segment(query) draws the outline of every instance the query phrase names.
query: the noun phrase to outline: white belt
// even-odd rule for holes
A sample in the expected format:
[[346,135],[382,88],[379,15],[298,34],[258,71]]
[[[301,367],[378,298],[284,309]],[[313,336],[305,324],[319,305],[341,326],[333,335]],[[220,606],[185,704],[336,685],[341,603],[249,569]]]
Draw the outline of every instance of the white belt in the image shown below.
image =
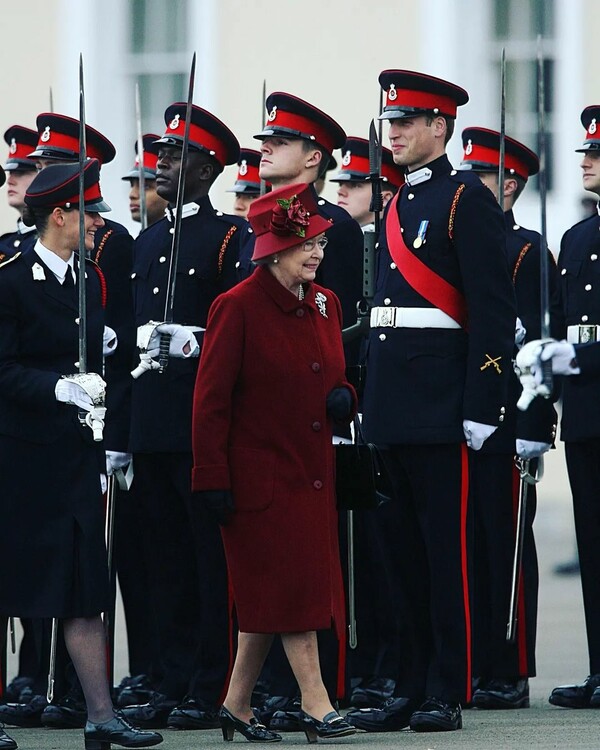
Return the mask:
[[572,344],[588,343],[591,342],[600,341],[600,325],[569,325],[567,328],[567,341]]
[[385,306],[387,307],[375,307],[371,308],[370,328],[386,327],[399,328],[430,328],[461,329],[460,324],[438,308],[410,308]]

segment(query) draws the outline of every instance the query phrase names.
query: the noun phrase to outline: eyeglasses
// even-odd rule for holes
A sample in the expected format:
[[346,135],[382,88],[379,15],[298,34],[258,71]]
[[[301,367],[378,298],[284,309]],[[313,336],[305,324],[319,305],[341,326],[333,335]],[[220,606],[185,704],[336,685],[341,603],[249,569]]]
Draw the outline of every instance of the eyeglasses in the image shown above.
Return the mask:
[[302,246],[304,251],[308,252],[312,252],[317,245],[320,250],[325,250],[328,243],[328,238],[324,236],[323,238],[317,239],[312,238],[305,241]]

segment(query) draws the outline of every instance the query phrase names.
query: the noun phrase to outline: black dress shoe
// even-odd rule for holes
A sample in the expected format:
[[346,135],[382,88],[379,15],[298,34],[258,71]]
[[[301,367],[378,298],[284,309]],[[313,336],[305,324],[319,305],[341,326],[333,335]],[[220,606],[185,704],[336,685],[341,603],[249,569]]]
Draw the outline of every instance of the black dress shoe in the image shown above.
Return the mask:
[[473,706],[479,709],[495,710],[529,708],[530,704],[529,697],[529,685],[527,677],[515,680],[495,679],[484,681],[478,689],[473,693],[472,702]]
[[47,705],[41,715],[41,722],[43,726],[56,729],[81,728],[85,727],[87,716],[87,709],[84,701],[79,700],[74,696],[69,694],[60,699],[57,703]]
[[152,697],[155,691],[150,678],[144,674],[125,677],[116,689],[116,702],[118,706],[123,707],[147,703]]
[[84,731],[85,750],[110,750],[111,744],[117,744],[127,748],[144,748],[160,744],[163,740],[162,735],[156,732],[143,731],[132,726],[123,716],[121,711],[117,711],[111,720],[100,723],[87,722]]
[[165,695],[157,692],[155,692],[147,703],[128,706],[121,709],[122,715],[130,722],[136,726],[147,728],[165,728],[170,714],[178,705],[178,701],[170,699]]
[[418,710],[413,713],[410,720],[410,727],[413,731],[420,732],[449,731],[457,730],[462,728],[462,717],[460,704],[447,702],[435,697],[429,697]]
[[348,722],[334,710],[326,714],[321,722],[303,711],[300,712],[299,719],[300,725],[306,736],[308,743],[316,743],[318,738],[327,739],[333,739],[352,735],[356,733],[356,728]]
[[553,705],[570,708],[589,708],[591,705],[591,699],[596,688],[600,686],[600,674],[595,674],[587,677],[582,684],[565,685],[554,688],[549,698],[549,702]]
[[34,683],[34,679],[29,677],[15,677],[6,688],[4,694],[4,702],[29,702],[22,699],[21,695],[25,689],[31,689]]
[[48,705],[45,695],[34,695],[29,703],[12,703],[0,704],[0,722],[10,725],[28,728],[41,727],[41,714]]
[[600,708],[600,687],[599,687],[594,690],[590,699],[589,706],[592,708]]
[[218,728],[220,724],[218,712],[216,708],[208,705],[191,697],[186,697],[182,703],[171,711],[167,720],[167,727],[175,729],[197,730]]
[[369,732],[385,732],[400,731],[409,725],[410,718],[414,712],[420,705],[420,701],[402,697],[391,697],[381,708],[359,709],[351,711],[346,714],[346,721],[356,728]]
[[377,677],[362,680],[360,684],[352,691],[350,703],[357,708],[379,708],[392,696],[395,688],[395,680],[389,678]]
[[278,732],[293,732],[300,731],[299,721],[301,710],[301,699],[298,697],[291,700],[288,699],[288,703],[284,709],[275,711],[267,725],[272,730]]
[[[268,696],[263,704],[253,709],[256,717],[265,726],[270,727],[270,723],[275,713],[285,713],[289,711],[293,711],[297,712],[300,708],[300,700],[299,696],[292,698],[288,696]],[[298,728],[296,723],[296,729]]]
[[255,718],[250,719],[249,724],[235,717],[226,707],[222,706],[218,714],[224,741],[232,741],[236,730],[250,742],[270,743],[282,741],[282,737],[278,734],[269,730]]
[[15,740],[13,739],[0,727],[0,750],[16,750],[18,746]]

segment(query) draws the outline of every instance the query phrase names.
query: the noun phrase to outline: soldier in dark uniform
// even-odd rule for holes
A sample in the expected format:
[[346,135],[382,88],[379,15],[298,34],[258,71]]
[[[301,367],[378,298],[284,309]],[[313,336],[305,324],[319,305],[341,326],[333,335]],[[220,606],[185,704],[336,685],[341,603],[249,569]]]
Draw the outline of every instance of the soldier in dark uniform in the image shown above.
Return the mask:
[[[93,262],[87,261],[86,275],[87,373],[72,375],[80,360],[78,272],[74,250],[80,238],[79,165],[55,165],[39,173],[26,194],[26,221],[35,223],[40,237],[33,248],[6,261],[0,273],[0,375],[1,389],[0,428],[3,519],[11,529],[0,548],[0,567],[7,570],[18,553],[21,565],[3,580],[0,602],[0,615],[61,619],[65,641],[85,695],[89,718],[84,731],[86,747],[115,743],[126,747],[157,744],[163,740],[159,734],[136,730],[113,710],[106,672],[104,631],[100,615],[110,603],[101,485],[106,466],[101,434],[106,411],[102,402],[106,384],[101,377],[104,347],[103,275]],[[98,161],[89,159],[85,166],[84,242],[86,252],[93,249],[94,235],[104,224],[99,212],[110,210],[100,195]]]
[[34,244],[37,238],[35,227],[27,227],[22,220],[22,212],[24,208],[24,197],[27,189],[37,173],[36,162],[27,156],[37,143],[37,132],[28,128],[18,125],[13,125],[4,132],[4,139],[9,147],[9,153],[4,168],[8,176],[7,195],[9,205],[17,210],[19,214],[16,231],[4,234],[0,238],[0,262],[18,251],[23,251]]
[[247,217],[248,212],[250,205],[254,199],[260,195],[261,183],[259,175],[259,165],[261,157],[261,153],[253,149],[241,148],[238,163],[238,172],[236,180],[233,186],[226,191],[235,194],[233,206],[233,213],[243,218]]
[[[274,92],[266,99],[267,121],[262,132],[254,137],[262,141],[259,171],[260,177],[271,183],[274,188],[296,183],[314,183],[320,175],[327,171],[332,151],[343,146],[346,136],[342,128],[330,117],[319,109],[299,98],[286,93]],[[331,221],[333,227],[327,232],[328,242],[327,253],[319,269],[316,282],[333,290],[342,304],[344,328],[356,322],[356,307],[362,296],[362,265],[363,243],[360,227],[345,210],[322,198],[317,198],[320,214]],[[252,230],[248,227],[240,261],[241,278],[245,278],[252,270],[251,258],[254,245]],[[345,345],[346,364],[354,364],[358,361],[359,340]]]
[[[229,662],[227,576],[219,528],[215,518],[191,500],[192,447],[191,442],[192,399],[202,334],[210,305],[217,295],[236,284],[240,229],[246,222],[213,209],[208,192],[225,165],[237,163],[240,145],[229,129],[210,113],[194,105],[192,113],[173,312],[173,323],[158,329],[171,334],[169,364],[163,373],[154,370],[153,344],[143,343],[142,367],[132,389],[131,449],[135,465],[135,491],[145,518],[142,532],[150,573],[150,603],[157,619],[163,678],[148,703],[124,709],[127,715],[147,726],[167,725],[179,728],[200,729],[218,727],[217,707],[224,687]],[[159,142],[156,185],[158,193],[171,204],[167,217],[144,230],[135,241],[132,279],[136,322],[139,327],[138,343],[149,321],[164,321],[174,228],[173,224],[182,150],[186,104],[173,104],[165,112],[166,132]]]
[[[160,136],[150,133],[142,135],[143,147],[145,197],[147,225],[152,224],[164,217],[164,212],[168,205],[168,201],[159,196],[156,189],[156,164],[158,157],[158,146],[156,142]],[[137,222],[141,222],[140,179],[139,166],[138,145],[136,140],[135,147],[136,156],[134,166],[122,179],[129,182],[131,189],[129,195],[131,218]]]
[[468,573],[472,547],[468,516],[468,447],[477,451],[504,421],[516,318],[514,295],[506,261],[504,219],[492,195],[475,175],[453,171],[444,149],[452,133],[458,105],[468,102],[468,93],[454,84],[412,71],[388,70],[378,77],[387,98],[381,118],[391,120],[389,136],[395,163],[406,168],[406,183],[387,207],[380,245],[377,282],[367,354],[367,377],[363,405],[365,438],[386,448],[385,457],[396,489],[397,517],[393,553],[399,574],[397,595],[403,647],[394,697],[381,709],[350,712],[348,721],[368,731],[384,731],[409,726],[416,731],[449,731],[462,727],[461,706],[471,699],[471,614]]
[[[533,526],[536,508],[536,485],[528,487],[521,587],[517,611],[517,629],[514,644],[506,641],[519,488],[519,474],[513,459],[514,455],[530,461],[529,472],[535,476],[537,461],[552,446],[556,431],[556,413],[551,400],[537,399],[529,410],[517,413],[516,404],[520,389],[515,375],[503,424],[481,449],[470,456],[471,480],[471,501],[475,516],[473,671],[478,684],[473,696],[473,705],[482,709],[505,709],[529,707],[529,677],[536,676],[535,649],[537,617],[538,575]],[[525,187],[528,178],[539,171],[539,160],[536,154],[519,142],[505,136],[505,175],[503,190],[509,268],[515,289],[517,305],[517,333],[518,345],[538,337],[541,327],[540,280],[541,235],[516,223],[512,208]],[[500,155],[500,133],[483,128],[471,127],[462,132],[464,155],[461,169],[474,170],[498,200],[498,174]],[[562,332],[556,263],[546,247],[548,261],[553,335],[561,337]]]

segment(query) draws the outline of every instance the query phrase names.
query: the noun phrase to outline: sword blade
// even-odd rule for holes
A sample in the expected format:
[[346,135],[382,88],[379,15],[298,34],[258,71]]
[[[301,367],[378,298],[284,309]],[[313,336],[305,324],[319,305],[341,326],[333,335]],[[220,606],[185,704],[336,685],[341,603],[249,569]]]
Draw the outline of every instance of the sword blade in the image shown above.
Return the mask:
[[499,162],[498,181],[498,201],[501,209],[504,213],[504,187],[505,165],[505,143],[506,127],[505,123],[506,111],[506,91],[505,87],[506,65],[505,48],[503,48],[501,54],[500,75],[501,83],[500,87],[501,91],[500,122]]
[[[265,120],[266,104],[266,79],[263,79],[262,93],[261,112],[260,126],[260,130],[262,130],[264,125]],[[266,182],[262,177],[260,180],[260,195],[263,196],[266,192]]]
[[79,63],[79,251],[78,288],[79,322],[78,328],[79,340],[79,373],[87,373],[87,307],[85,277],[86,267],[85,261],[87,256],[85,245],[85,185],[84,170],[86,159],[86,132],[84,75],[82,54],[80,54]]
[[522,566],[526,511],[527,507],[527,497],[529,485],[528,479],[530,460],[523,460],[519,469],[520,473],[519,497],[518,504],[512,574],[511,591],[506,637],[506,642],[515,643],[518,615],[518,604]]
[[144,159],[144,151],[142,127],[141,110],[139,83],[136,81],[135,90],[135,103],[136,119],[137,141],[138,169],[140,201],[140,210],[141,226],[142,232],[147,226],[147,212],[145,182]]

